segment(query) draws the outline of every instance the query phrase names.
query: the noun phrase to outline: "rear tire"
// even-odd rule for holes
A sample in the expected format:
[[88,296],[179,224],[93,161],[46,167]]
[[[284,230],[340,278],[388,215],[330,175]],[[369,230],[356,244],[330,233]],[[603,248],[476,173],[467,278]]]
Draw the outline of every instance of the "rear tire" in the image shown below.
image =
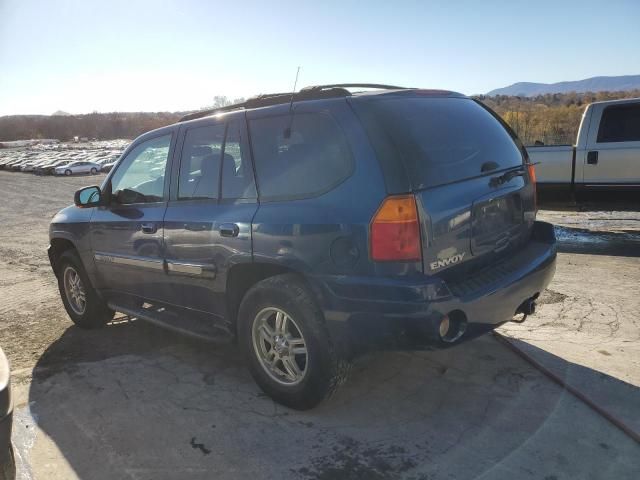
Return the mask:
[[80,259],[77,253],[73,250],[68,250],[62,254],[57,264],[56,270],[59,290],[64,306],[70,318],[78,327],[86,329],[93,329],[102,327],[112,320],[114,313],[100,297],[92,286]]
[[68,169],[66,170],[64,171],[66,172],[64,172],[66,176],[70,176],[72,175],[72,171]]
[[[268,278],[257,283],[246,294],[241,303],[238,315],[239,344],[249,363],[250,372],[261,389],[277,402],[294,409],[303,410],[312,408],[334,393],[338,386],[345,381],[349,364],[335,349],[327,330],[322,312],[308,289],[296,275],[286,274]],[[277,325],[280,318],[280,329]]]

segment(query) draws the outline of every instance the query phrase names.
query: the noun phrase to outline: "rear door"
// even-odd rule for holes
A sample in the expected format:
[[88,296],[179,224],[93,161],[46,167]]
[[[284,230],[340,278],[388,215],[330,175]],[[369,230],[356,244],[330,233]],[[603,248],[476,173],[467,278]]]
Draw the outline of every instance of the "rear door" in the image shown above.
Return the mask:
[[[162,300],[166,295],[166,276],[163,263],[163,219],[167,204],[169,185],[167,177],[169,162],[176,136],[172,130],[166,131],[157,135],[145,138],[129,150],[103,188],[111,192],[109,204],[96,208],[91,218],[90,233],[96,268],[103,288],[152,300]],[[159,169],[158,173],[150,173],[149,164]]]
[[640,185],[640,102],[627,104],[613,105],[598,105],[594,111],[595,119],[600,118],[599,122],[592,120],[592,125],[599,126],[589,133],[589,147],[584,155],[584,183],[588,185],[617,185],[621,184]]
[[389,141],[392,162],[404,167],[410,189],[415,193],[422,223],[423,267],[425,273],[436,273],[481,258],[489,259],[500,257],[527,240],[535,217],[534,187],[530,182],[528,170],[524,164],[524,149],[515,141],[515,137],[494,114],[477,102],[462,96],[426,95],[382,95],[378,98],[368,99],[358,107],[366,123],[375,122]]
[[229,270],[235,265],[252,261],[251,223],[257,208],[257,197],[248,145],[244,112],[237,112],[221,117],[186,125],[181,129],[179,151],[181,160],[174,167],[171,197],[164,220],[167,272],[171,287],[169,301],[175,305],[209,313],[221,317],[225,316],[225,301],[224,297]]

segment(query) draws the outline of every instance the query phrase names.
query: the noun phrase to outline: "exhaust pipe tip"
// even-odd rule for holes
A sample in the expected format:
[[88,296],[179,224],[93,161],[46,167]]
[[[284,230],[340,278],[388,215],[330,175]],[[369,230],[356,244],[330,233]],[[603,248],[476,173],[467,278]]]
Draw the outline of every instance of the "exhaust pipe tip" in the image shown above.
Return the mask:
[[446,343],[453,343],[460,339],[466,330],[467,324],[466,316],[460,311],[452,311],[442,317],[439,324],[439,334],[440,340]]

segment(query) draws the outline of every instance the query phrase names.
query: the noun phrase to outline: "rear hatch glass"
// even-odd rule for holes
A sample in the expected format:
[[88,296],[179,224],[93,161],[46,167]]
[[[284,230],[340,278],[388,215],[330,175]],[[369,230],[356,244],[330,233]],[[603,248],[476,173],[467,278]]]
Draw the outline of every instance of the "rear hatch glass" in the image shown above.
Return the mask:
[[484,108],[469,98],[441,97],[430,98],[412,97],[388,97],[367,102],[366,108],[370,108],[393,144],[407,170],[408,176],[414,190],[433,187],[478,176],[486,172],[515,167],[523,163],[522,153],[506,129]]

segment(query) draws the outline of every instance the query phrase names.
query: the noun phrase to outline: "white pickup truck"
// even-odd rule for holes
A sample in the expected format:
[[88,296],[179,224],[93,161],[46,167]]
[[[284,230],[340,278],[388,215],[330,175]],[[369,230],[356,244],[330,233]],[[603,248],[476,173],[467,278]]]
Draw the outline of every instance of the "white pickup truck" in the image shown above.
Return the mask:
[[543,146],[528,146],[527,151],[531,161],[535,165],[539,194],[551,194],[570,195],[575,198],[577,194],[605,190],[625,191],[634,190],[640,192],[640,98],[590,103],[584,111],[575,145]]

